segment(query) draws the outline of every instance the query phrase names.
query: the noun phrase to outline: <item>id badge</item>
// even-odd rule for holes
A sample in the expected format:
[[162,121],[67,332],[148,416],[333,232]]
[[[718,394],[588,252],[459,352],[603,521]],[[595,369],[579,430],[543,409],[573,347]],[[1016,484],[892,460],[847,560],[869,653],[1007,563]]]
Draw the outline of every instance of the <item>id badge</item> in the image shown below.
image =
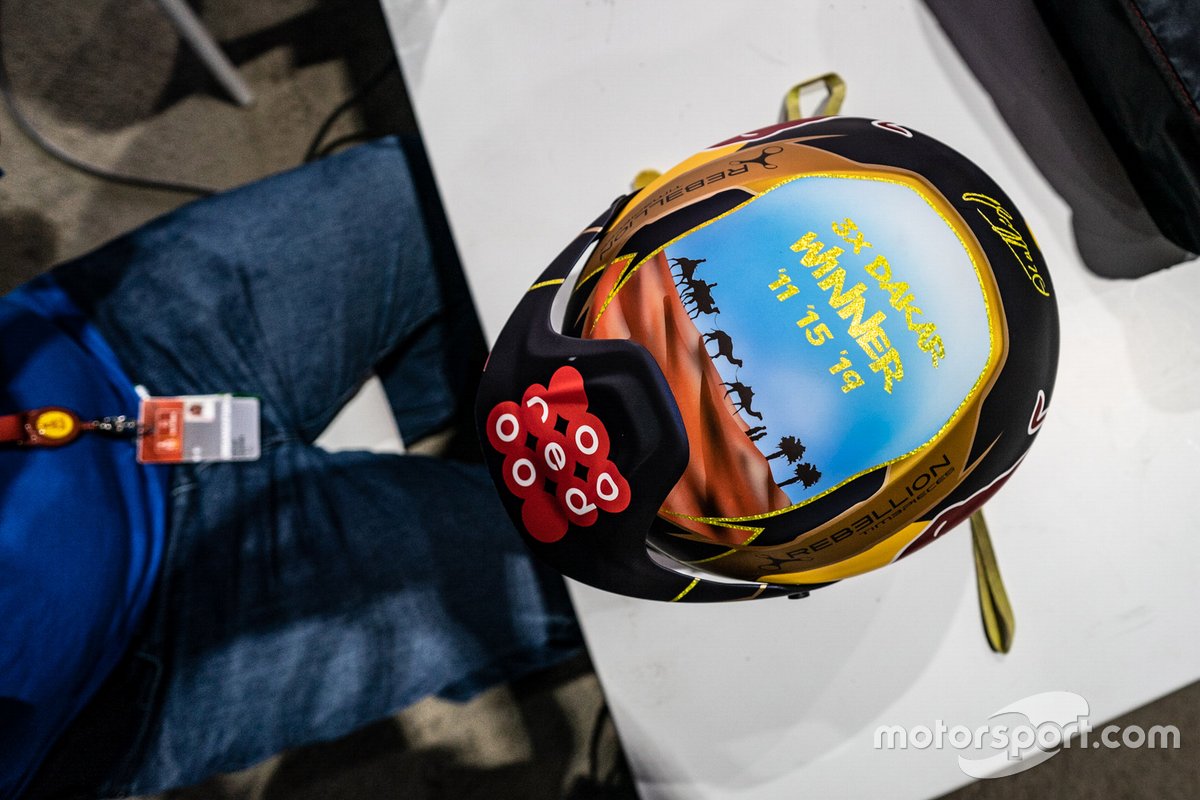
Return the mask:
[[260,404],[258,398],[220,394],[176,397],[152,397],[143,399],[140,405],[138,422],[141,432],[137,445],[137,462],[161,464],[256,460],[260,455]]

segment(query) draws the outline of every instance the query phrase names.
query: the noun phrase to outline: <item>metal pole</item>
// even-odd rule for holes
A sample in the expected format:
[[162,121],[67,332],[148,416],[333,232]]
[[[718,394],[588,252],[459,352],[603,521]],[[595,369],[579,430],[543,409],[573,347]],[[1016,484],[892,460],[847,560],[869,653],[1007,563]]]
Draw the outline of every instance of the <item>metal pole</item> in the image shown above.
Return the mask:
[[209,71],[236,103],[242,106],[247,106],[253,103],[254,97],[249,87],[185,0],[158,0],[159,4],[181,36],[204,63]]

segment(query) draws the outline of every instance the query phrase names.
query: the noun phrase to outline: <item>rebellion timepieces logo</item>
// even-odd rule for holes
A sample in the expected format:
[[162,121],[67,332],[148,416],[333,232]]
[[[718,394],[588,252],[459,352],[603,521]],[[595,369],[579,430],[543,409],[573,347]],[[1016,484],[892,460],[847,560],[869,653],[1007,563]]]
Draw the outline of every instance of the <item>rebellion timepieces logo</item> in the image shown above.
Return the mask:
[[547,386],[535,383],[526,389],[520,403],[505,400],[494,407],[487,418],[487,434],[490,445],[504,457],[502,472],[506,488],[522,501],[521,518],[526,531],[536,540],[548,543],[560,540],[572,525],[586,527],[593,525],[601,512],[618,513],[629,507],[630,486],[609,457],[610,439],[604,423],[588,410],[588,400],[582,375],[571,365],[556,369]]
[[783,153],[783,147],[773,145],[765,147],[755,156],[751,158],[730,160],[730,164],[743,165],[755,164],[765,169],[772,170],[777,169],[778,165],[770,162],[770,157]]

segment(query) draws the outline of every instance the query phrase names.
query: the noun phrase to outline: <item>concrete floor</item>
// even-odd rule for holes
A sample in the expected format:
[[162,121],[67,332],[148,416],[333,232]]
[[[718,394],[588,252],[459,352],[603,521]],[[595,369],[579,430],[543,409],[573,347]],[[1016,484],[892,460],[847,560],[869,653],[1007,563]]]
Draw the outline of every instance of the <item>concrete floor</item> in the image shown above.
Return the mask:
[[[324,117],[385,64],[392,52],[375,0],[206,0],[199,8],[258,96],[254,107],[240,110],[224,99],[177,37],[152,0],[1,0],[0,44],[19,100],[41,130],[70,151],[97,164],[125,172],[227,188],[298,164]],[[496,689],[463,706],[431,699],[340,741],[278,756],[261,766],[166,795],[191,800],[249,800],[253,798],[572,798],[633,796],[598,683],[585,656],[550,673]],[[56,262],[79,254],[189,199],[188,195],[130,188],[86,177],[47,157],[18,132],[7,114],[0,113],[0,164],[8,174],[0,182],[0,291],[5,291]],[[1200,795],[1200,764],[1192,738],[1200,728],[1200,686],[1192,686],[1131,714],[1123,723],[1178,725],[1184,747],[1169,751],[1068,751],[1033,770],[1014,777],[979,783],[950,796],[959,800],[1010,797],[1194,797]],[[329,131],[328,141],[363,131],[374,134],[416,130],[397,74],[392,73]],[[594,788],[601,782],[613,786],[607,795]]]

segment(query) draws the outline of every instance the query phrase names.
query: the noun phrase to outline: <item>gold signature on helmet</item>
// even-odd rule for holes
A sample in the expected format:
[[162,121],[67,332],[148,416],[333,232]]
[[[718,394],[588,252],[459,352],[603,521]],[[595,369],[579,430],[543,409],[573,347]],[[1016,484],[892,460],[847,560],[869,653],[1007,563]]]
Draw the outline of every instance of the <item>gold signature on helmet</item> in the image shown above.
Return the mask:
[[995,219],[991,218],[983,209],[976,209],[981,216],[1008,247],[1037,291],[1048,298],[1050,294],[1045,278],[1038,270],[1031,248],[1016,228],[1013,215],[1009,212],[996,200],[981,193],[968,192],[961,195],[964,201],[976,203],[992,209],[995,213]]

